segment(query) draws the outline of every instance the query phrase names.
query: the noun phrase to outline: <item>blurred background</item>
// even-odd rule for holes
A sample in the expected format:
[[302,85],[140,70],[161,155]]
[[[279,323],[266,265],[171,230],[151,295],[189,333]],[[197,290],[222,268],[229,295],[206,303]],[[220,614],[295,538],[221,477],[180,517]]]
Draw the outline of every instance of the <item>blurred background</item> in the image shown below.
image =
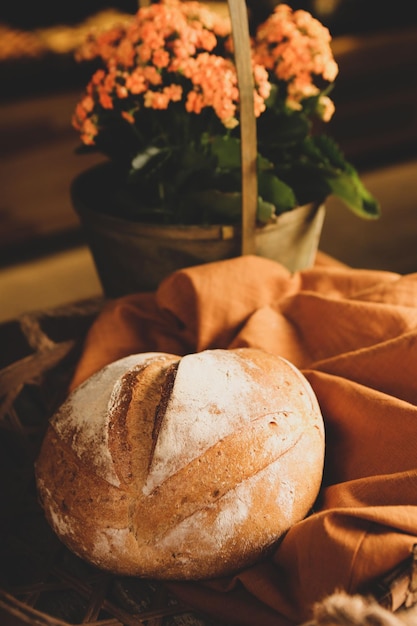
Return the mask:
[[[100,155],[77,155],[79,139],[70,122],[73,110],[90,76],[88,67],[78,65],[73,58],[74,50],[92,26],[107,26],[134,13],[139,4],[132,0],[75,0],[65,3],[24,0],[0,4],[0,323],[24,312],[100,295],[101,289],[93,263],[69,197],[71,180],[80,172],[103,159]],[[330,29],[339,73],[332,96],[337,110],[327,130],[339,143],[345,154],[356,166],[368,187],[380,201],[383,216],[376,222],[363,222],[332,199],[327,202],[327,213],[320,246],[321,250],[352,266],[408,273],[417,271],[417,18],[409,0],[399,0],[386,6],[376,0],[312,0],[304,2],[287,2],[294,8],[307,9]],[[253,23],[263,20],[277,2],[270,0],[247,1]],[[227,2],[208,2],[216,10],[227,11]]]

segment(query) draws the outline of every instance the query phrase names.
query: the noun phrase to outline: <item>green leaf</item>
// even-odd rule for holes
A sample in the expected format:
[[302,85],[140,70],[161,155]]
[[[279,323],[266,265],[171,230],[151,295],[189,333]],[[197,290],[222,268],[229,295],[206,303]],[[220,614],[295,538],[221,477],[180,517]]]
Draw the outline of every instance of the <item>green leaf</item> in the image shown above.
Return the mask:
[[363,218],[370,219],[377,219],[380,215],[380,206],[378,202],[369,191],[365,188],[358,175],[351,173],[341,172],[340,174],[327,177],[327,181],[333,194],[342,200],[354,213]]
[[131,165],[133,170],[140,170],[144,168],[151,161],[157,157],[159,157],[161,153],[161,149],[155,146],[151,145],[141,152],[138,153],[132,160]]
[[336,142],[325,134],[316,137],[307,139],[304,143],[304,152],[312,172],[317,181],[324,191],[323,182],[328,188],[325,195],[333,194],[342,200],[348,208],[361,218],[370,219],[377,219],[380,215],[380,206],[378,202],[364,185],[357,171],[352,164],[348,162]]
[[153,145],[148,145],[145,149],[137,153],[131,162],[131,166],[128,179],[132,182],[144,177],[150,178],[163,167],[165,163],[169,160],[172,155],[172,151],[167,148],[159,148]]
[[262,197],[258,197],[257,216],[257,221],[262,224],[266,224],[272,221],[277,214],[276,210],[276,206],[272,203],[264,200]]
[[261,171],[271,171],[274,169],[274,165],[271,161],[260,154],[258,152],[257,159],[257,166],[258,172]]
[[324,134],[306,139],[304,146],[305,152],[308,157],[314,161],[326,164],[330,164],[335,168],[350,172],[353,169],[350,163],[346,160],[344,155],[337,143],[330,137]]
[[217,158],[218,168],[222,170],[233,170],[241,167],[241,144],[240,139],[229,136],[222,137],[217,135],[211,143],[211,153]]
[[272,173],[261,171],[258,175],[258,187],[260,196],[267,202],[272,203],[275,207],[276,214],[279,214],[295,207],[297,203],[296,197],[292,188]]

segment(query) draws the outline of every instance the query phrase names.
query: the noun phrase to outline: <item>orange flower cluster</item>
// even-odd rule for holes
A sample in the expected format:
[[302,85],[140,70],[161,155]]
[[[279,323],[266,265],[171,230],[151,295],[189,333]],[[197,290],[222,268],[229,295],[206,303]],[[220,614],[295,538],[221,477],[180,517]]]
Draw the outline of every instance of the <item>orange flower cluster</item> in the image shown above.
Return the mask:
[[[105,68],[96,72],[87,87],[86,94],[77,106],[73,118],[73,123],[85,144],[94,144],[94,139],[100,130],[102,111],[117,109],[119,116],[135,125],[143,107],[158,110],[167,109],[171,102],[183,102],[185,112],[198,114],[209,106],[227,129],[237,126],[239,96],[235,66],[231,54],[226,51],[232,48],[230,22],[197,2],[182,2],[178,0],[165,0],[160,3],[140,8],[132,21],[95,35],[91,34],[77,52],[78,60],[101,59]],[[293,11],[288,5],[280,4],[266,22],[260,26],[253,40],[253,68],[255,84],[254,101],[255,113],[257,117],[263,113],[271,88],[268,74],[286,84],[286,105],[292,108],[301,108],[301,100],[319,93],[319,87],[313,82],[319,77],[331,83],[339,72],[331,51],[329,30],[304,10]],[[324,94],[319,98],[318,114],[325,121],[329,120],[334,110],[333,102]]]
[[[286,83],[287,98],[286,103],[290,108],[301,109],[301,100],[320,94],[320,88],[314,82],[320,79],[330,83],[334,81],[338,73],[338,67],[334,59],[330,44],[331,38],[330,31],[309,13],[303,10],[293,11],[287,4],[279,4],[272,15],[258,28],[254,50],[254,58],[256,62],[271,71],[278,80]],[[333,102],[325,95],[321,95],[319,101],[319,112],[323,121],[329,121],[334,111]]]
[[[197,2],[181,2],[177,0],[166,0],[162,3],[140,8],[132,22],[97,35],[91,35],[77,52],[77,59],[82,60],[101,59],[105,68],[96,71],[87,87],[86,94],[77,106],[73,118],[74,127],[81,132],[82,142],[92,144],[100,129],[100,116],[103,111],[117,108],[123,118],[134,124],[143,108],[159,110],[168,108],[170,103],[183,101],[185,112],[199,114],[204,108],[211,107],[226,128],[232,128],[238,124],[237,120],[239,96],[235,67],[232,58],[215,53],[215,49],[230,36],[230,23]],[[264,110],[270,87],[267,71],[262,66],[254,66],[256,85],[254,97],[256,116]]]
[[[194,0],[160,0],[140,9],[131,19],[107,31],[90,35],[78,52],[78,59],[94,61],[98,66],[74,112],[73,122],[88,150],[98,150],[120,166],[128,192],[126,212],[145,219],[192,223],[223,219],[227,223],[236,220],[242,190],[241,179],[240,101],[230,20]],[[251,61],[254,87],[253,98],[257,132],[258,218],[260,222],[308,202],[322,200],[333,193],[359,215],[373,218],[379,214],[377,203],[361,182],[355,168],[345,160],[337,144],[320,130],[320,122],[330,121],[335,106],[328,96],[339,69],[332,55],[330,31],[309,13],[280,3],[273,12],[253,33],[251,41]]]

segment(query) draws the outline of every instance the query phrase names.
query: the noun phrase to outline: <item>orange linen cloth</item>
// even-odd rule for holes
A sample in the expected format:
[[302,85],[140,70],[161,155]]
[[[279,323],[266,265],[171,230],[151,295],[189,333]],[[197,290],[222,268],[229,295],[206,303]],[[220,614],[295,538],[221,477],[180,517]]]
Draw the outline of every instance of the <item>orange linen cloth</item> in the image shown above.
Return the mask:
[[306,375],[318,397],[326,427],[326,455],[323,485],[313,514],[291,528],[270,558],[227,579],[194,583],[170,583],[170,588],[189,605],[232,624],[247,626],[280,626],[298,624],[310,617],[311,605],[338,588],[353,593],[407,558],[417,537],[417,274],[403,276],[389,272],[350,269],[339,264],[321,264],[293,275],[276,262],[249,256],[179,271],[166,279],[154,294],[136,294],[109,302],[90,330],[73,382],[73,387],[107,363],[131,353],[146,351],[165,351],[181,355],[206,349],[254,346],[288,358]]

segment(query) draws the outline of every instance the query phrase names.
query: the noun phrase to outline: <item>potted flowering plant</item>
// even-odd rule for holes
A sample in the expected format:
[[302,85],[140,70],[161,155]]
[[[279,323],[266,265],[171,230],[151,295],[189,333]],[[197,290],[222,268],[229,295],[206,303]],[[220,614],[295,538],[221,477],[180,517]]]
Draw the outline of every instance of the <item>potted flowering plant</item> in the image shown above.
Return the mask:
[[[77,52],[77,59],[96,64],[90,81],[74,112],[73,125],[80,134],[83,151],[98,150],[108,158],[106,177],[101,176],[101,195],[91,194],[101,212],[140,224],[207,226],[211,224],[236,225],[241,220],[242,190],[239,91],[230,21],[200,3],[175,0],[163,0],[138,10],[132,19],[105,32],[90,35]],[[333,140],[319,130],[331,117],[335,108],[329,95],[338,71],[331,49],[329,31],[306,11],[294,11],[286,4],[279,4],[267,20],[258,26],[251,39],[254,113],[256,117],[258,202],[256,219],[260,225],[275,223],[281,216],[309,203],[322,204],[331,193],[340,197],[350,209],[366,219],[379,216],[379,204],[363,185],[355,168],[347,162]]]

